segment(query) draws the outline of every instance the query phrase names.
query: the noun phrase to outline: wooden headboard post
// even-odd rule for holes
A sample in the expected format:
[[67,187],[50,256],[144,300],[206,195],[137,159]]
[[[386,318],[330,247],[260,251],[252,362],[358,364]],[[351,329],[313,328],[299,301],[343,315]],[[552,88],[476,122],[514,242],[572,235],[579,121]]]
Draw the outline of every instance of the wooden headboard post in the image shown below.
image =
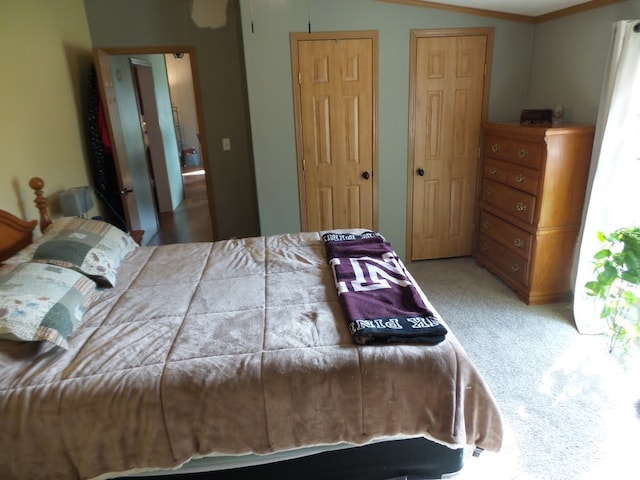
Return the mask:
[[39,210],[40,216],[40,231],[43,232],[52,222],[49,215],[48,208],[48,201],[43,192],[44,182],[41,178],[37,177],[32,177],[29,182],[29,186],[33,189],[36,196],[34,202]]

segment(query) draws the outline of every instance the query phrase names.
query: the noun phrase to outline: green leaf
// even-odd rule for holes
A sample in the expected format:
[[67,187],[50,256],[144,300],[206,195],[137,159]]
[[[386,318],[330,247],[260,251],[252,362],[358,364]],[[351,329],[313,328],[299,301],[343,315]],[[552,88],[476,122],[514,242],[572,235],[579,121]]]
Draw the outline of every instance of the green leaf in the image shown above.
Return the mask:
[[632,250],[625,249],[623,253],[624,257],[624,263],[628,270],[638,272],[640,271],[640,257],[637,253]]
[[596,259],[598,260],[610,257],[612,254],[612,252],[608,249],[602,249],[594,255],[594,259]]
[[623,267],[625,264],[625,255],[622,251],[618,253],[613,253],[611,256],[611,262],[617,267]]
[[624,271],[621,275],[621,279],[622,279],[627,282],[634,285],[640,285],[640,277],[639,275],[629,271]]
[[590,281],[585,284],[585,288],[589,291],[586,293],[596,294],[600,289],[600,285],[598,282],[594,281]]
[[606,263],[601,271],[597,277],[597,281],[602,284],[610,285],[617,279],[618,275],[618,270],[614,265],[610,263]]
[[624,300],[625,300],[627,304],[632,305],[636,304],[640,302],[640,300],[633,291],[628,290],[624,290],[621,295]]

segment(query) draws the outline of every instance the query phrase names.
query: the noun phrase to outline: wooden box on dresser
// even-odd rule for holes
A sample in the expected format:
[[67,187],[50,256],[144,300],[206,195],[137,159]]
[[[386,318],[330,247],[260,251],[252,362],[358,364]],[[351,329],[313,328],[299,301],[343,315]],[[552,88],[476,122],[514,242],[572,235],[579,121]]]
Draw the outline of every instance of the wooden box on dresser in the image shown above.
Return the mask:
[[535,304],[568,300],[571,295],[571,281],[574,251],[581,222],[594,133],[594,126],[522,126],[516,123],[488,123],[483,125],[484,135],[484,147],[482,188],[479,205],[480,215],[479,233],[475,256],[476,262],[495,274],[516,291],[519,297],[528,304]]

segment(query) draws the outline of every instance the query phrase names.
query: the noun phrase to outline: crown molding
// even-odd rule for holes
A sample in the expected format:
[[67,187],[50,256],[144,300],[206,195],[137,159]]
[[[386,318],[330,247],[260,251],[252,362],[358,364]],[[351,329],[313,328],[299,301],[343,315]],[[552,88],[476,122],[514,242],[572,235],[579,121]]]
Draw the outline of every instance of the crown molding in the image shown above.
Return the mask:
[[533,24],[540,23],[598,8],[621,2],[627,0],[591,0],[581,4],[551,12],[547,14],[536,16],[523,15],[497,11],[452,5],[425,0],[375,0],[381,2],[399,4],[446,10],[469,14]]

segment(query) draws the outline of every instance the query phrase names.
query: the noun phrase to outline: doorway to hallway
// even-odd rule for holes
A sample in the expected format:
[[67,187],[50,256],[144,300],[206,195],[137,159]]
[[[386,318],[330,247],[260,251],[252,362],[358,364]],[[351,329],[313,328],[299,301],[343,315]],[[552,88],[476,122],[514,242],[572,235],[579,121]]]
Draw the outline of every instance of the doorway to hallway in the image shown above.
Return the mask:
[[163,213],[159,214],[159,226],[158,233],[150,240],[149,245],[154,245],[213,241],[209,212],[204,169],[184,169],[183,178],[185,197],[178,207],[172,212]]

